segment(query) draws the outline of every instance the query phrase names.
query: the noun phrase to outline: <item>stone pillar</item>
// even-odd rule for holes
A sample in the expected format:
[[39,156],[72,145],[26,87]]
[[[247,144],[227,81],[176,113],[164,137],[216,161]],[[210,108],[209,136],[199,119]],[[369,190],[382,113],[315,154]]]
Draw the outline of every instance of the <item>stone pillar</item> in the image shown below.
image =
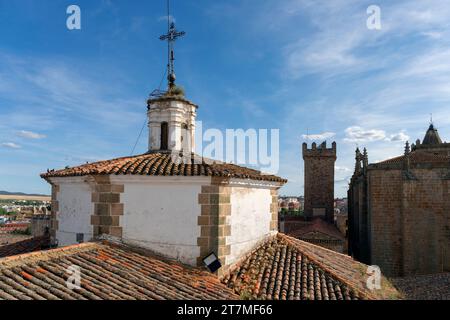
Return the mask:
[[274,189],[270,190],[272,198],[271,208],[270,209],[272,217],[270,226],[270,230],[273,231],[278,231],[278,191],[277,189]]
[[59,203],[57,199],[58,192],[60,191],[60,186],[56,184],[50,182],[52,187],[51,201],[51,205],[50,230],[51,242],[54,243],[56,242],[56,233],[59,227],[57,218],[59,211]]
[[[201,213],[197,220],[200,227],[200,236],[197,240],[197,243],[200,248],[200,255],[197,260],[197,265],[202,267],[204,258],[209,254],[213,252],[217,255],[224,267],[226,266],[226,258],[230,253],[230,246],[227,242],[227,237],[231,236],[231,227],[229,219],[231,214],[231,202],[230,197],[231,191],[231,187],[220,185],[221,179],[213,179],[212,185],[202,186],[202,191],[199,195],[199,203],[201,206]],[[225,268],[221,268],[222,273]]]
[[91,224],[93,228],[94,237],[105,234],[121,238],[122,236],[122,228],[120,223],[120,219],[124,212],[124,207],[123,203],[120,203],[120,194],[124,192],[124,185],[115,184],[111,184],[109,176],[93,176],[95,182],[93,187],[92,200],[94,204],[94,212],[91,218]]

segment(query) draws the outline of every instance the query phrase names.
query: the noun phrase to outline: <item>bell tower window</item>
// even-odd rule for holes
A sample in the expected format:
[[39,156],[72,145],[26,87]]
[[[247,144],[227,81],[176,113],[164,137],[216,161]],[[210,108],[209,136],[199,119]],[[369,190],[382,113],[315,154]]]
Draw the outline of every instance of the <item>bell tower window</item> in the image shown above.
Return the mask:
[[160,149],[163,150],[168,150],[168,123],[166,122],[162,122],[161,125],[161,144]]

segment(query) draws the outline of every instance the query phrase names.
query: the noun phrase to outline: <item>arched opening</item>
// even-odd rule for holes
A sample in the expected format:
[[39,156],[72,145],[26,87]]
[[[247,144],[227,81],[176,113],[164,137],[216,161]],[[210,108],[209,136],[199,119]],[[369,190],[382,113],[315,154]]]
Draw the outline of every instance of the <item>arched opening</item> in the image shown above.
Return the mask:
[[166,122],[162,122],[161,125],[161,144],[160,149],[163,150],[167,150],[168,148],[168,123]]

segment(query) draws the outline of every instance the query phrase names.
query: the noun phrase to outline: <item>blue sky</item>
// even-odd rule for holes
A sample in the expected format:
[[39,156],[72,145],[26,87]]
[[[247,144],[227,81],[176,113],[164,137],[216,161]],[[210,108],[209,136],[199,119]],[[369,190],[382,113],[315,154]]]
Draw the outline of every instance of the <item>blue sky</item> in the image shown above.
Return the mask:
[[[188,98],[200,106],[198,117],[206,128],[280,128],[280,175],[290,180],[280,193],[294,195],[303,194],[303,162],[301,158],[301,143],[326,139],[338,143],[338,159],[336,165],[336,197],[345,195],[354,164],[355,145],[368,148],[370,163],[403,153],[404,140],[422,139],[432,114],[443,140],[450,140],[450,1],[432,0],[385,1],[345,0],[322,1],[302,0],[215,0],[175,1],[174,11],[177,27],[187,32],[187,36],[176,45],[176,70],[178,81],[185,89]],[[164,1],[113,0],[63,1],[0,0],[0,190],[49,193],[49,187],[38,175],[50,168],[57,168],[121,156],[129,155],[146,117],[146,100],[150,92],[159,85],[166,64],[165,45],[157,39],[166,27]],[[82,29],[70,31],[66,28],[66,8],[73,3],[81,7]],[[368,30],[366,8],[374,3],[381,8],[381,30]],[[134,153],[144,153],[147,148],[147,131],[144,132]]]

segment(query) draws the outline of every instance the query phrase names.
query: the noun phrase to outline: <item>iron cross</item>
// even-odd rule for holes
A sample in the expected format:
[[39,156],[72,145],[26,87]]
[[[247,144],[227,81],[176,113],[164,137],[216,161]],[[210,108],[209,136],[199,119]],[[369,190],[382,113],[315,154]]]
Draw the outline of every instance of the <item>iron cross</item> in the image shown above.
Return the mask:
[[168,66],[167,64],[168,71],[168,75],[169,89],[174,86],[175,80],[176,79],[174,69],[174,44],[177,39],[185,35],[185,31],[177,31],[174,22],[170,23],[170,16],[168,16],[168,33],[159,37],[160,40],[168,42]]

